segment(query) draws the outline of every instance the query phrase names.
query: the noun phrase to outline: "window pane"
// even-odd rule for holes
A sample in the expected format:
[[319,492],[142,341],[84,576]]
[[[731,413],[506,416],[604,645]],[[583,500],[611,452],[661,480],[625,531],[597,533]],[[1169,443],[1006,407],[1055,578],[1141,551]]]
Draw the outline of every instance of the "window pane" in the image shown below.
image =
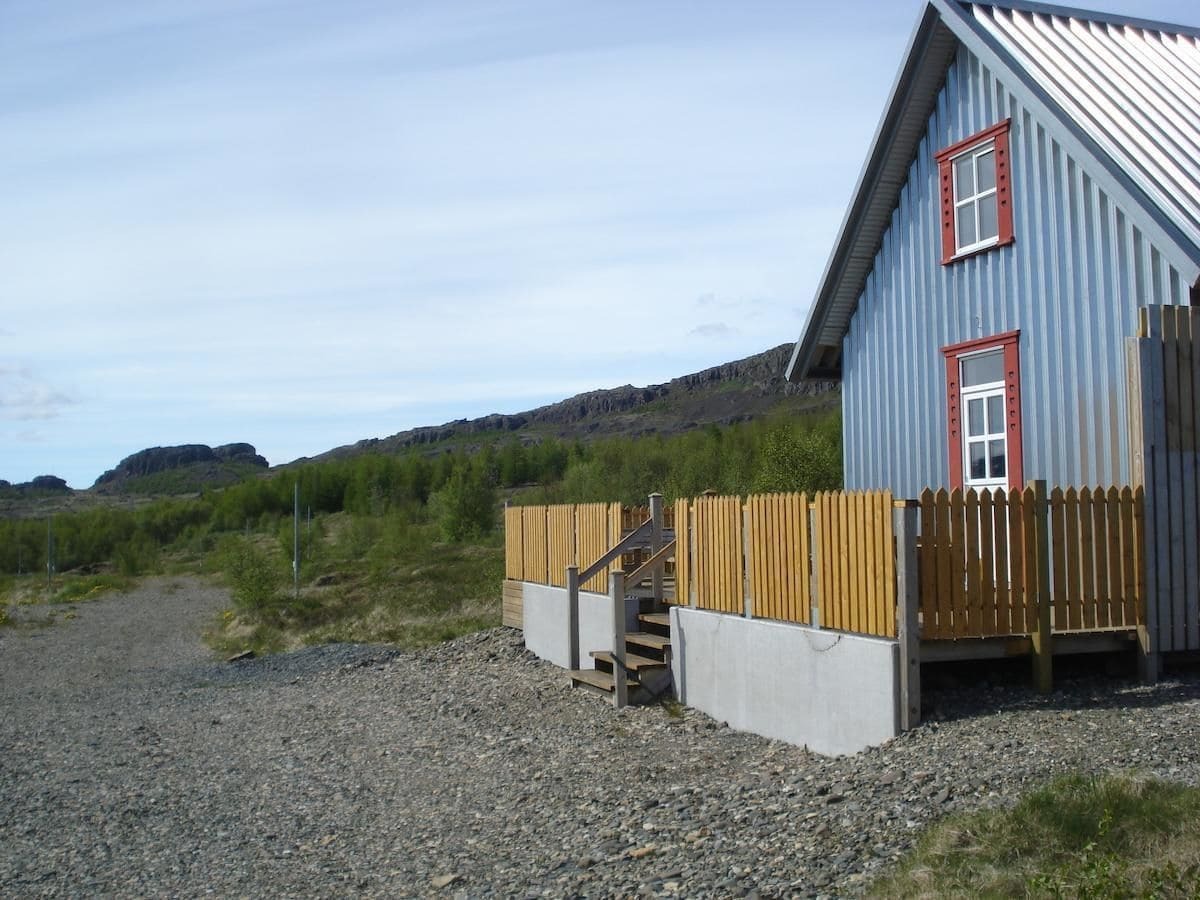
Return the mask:
[[988,415],[987,428],[988,434],[1001,434],[1005,431],[1004,414],[1004,404],[1002,395],[997,394],[987,397]]
[[986,435],[986,424],[984,420],[984,402],[982,398],[975,398],[968,401],[967,417],[968,429],[968,436],[974,437]]
[[968,444],[969,450],[969,461],[970,479],[975,480],[987,478],[986,442],[973,442]]
[[975,217],[975,206],[972,202],[957,209],[957,238],[959,247],[965,247],[977,243]]
[[993,149],[976,157],[977,186],[977,192],[981,193],[996,187],[995,168],[995,155]]
[[962,359],[962,385],[966,387],[1003,381],[1004,377],[1003,351],[999,350]]
[[979,217],[979,240],[985,240],[998,237],[997,195],[992,194],[982,198],[978,201]]
[[961,200],[976,194],[973,166],[973,157],[969,154],[954,161],[955,175],[956,200]]
[[989,470],[989,477],[994,478],[1002,478],[1006,476],[1006,465],[1005,440],[995,440],[988,443],[990,461]]

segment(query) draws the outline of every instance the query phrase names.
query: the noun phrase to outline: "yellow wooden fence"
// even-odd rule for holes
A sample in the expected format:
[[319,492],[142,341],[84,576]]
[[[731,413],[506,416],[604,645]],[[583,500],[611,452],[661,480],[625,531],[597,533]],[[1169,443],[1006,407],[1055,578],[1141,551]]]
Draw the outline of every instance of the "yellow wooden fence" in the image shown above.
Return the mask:
[[815,497],[816,542],[820,553],[816,562],[821,626],[829,628],[890,637],[896,634],[896,579],[891,492],[821,493]]
[[[1130,629],[1143,623],[1145,591],[1143,489],[1054,489],[1039,515],[1032,487],[1021,490],[922,492],[917,550],[921,638],[937,640],[1032,634],[1037,628],[1037,552],[1040,530],[1044,528],[1054,633]],[[673,602],[711,610],[752,616],[888,637],[896,635],[896,561],[892,511],[895,504],[889,492],[761,495],[680,500],[663,512],[676,537]],[[508,508],[506,512],[506,579],[564,586],[566,566],[587,567],[606,553],[648,510],[606,503]],[[615,562],[580,587],[603,593]],[[632,570],[640,560],[626,556],[622,568]]]
[[810,500],[805,494],[754,495],[743,501],[738,497],[704,497],[676,503],[676,522],[691,521],[689,546],[680,545],[676,552],[677,602],[726,613],[743,613],[748,605],[752,616],[812,625],[813,583],[815,578],[821,627],[882,636],[896,635],[896,585],[891,493],[885,492],[818,494]]
[[1135,627],[1142,622],[1145,581],[1142,554],[1144,498],[1142,488],[1053,489],[1044,510],[1038,513],[1032,487],[1007,491],[924,491],[920,499],[919,580],[922,637],[927,640],[1031,634],[1036,628],[1038,530],[1045,530],[1052,603],[1052,631],[1060,633]]

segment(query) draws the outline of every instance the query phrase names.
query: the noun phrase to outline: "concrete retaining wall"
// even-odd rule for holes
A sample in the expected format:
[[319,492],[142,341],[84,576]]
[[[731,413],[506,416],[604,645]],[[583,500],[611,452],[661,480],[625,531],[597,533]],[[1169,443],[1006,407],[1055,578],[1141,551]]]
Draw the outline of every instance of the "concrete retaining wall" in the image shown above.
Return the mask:
[[677,607],[670,609],[674,679],[679,700],[737,728],[788,742],[828,755],[851,754],[886,741],[899,733],[898,644],[894,641]]
[[[570,666],[570,651],[568,629],[568,594],[566,588],[523,582],[523,634],[526,648],[541,658],[565,668]],[[579,591],[579,644],[581,668],[594,668],[594,662],[589,653],[594,650],[612,650],[611,599],[605,594]],[[626,631],[637,630],[638,601],[626,600]]]

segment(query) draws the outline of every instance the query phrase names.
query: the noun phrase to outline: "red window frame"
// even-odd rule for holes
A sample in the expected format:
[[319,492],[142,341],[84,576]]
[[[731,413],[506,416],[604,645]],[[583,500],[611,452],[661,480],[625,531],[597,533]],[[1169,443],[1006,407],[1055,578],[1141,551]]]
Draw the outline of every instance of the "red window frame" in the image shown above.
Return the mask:
[[992,336],[959,343],[943,347],[941,351],[946,362],[946,389],[947,403],[950,483],[951,489],[964,487],[963,462],[961,392],[960,378],[962,357],[986,350],[1002,349],[1005,375],[1005,405],[1008,483],[1009,489],[1020,487],[1024,484],[1019,347],[1020,330],[1016,330]]
[[[966,138],[935,153],[939,174],[942,241],[942,265],[949,264],[1014,242],[1011,191],[1009,137],[1011,118],[1001,122]],[[993,141],[995,149],[998,240],[994,243],[959,253],[955,233],[955,198],[952,160],[956,157],[988,141]]]

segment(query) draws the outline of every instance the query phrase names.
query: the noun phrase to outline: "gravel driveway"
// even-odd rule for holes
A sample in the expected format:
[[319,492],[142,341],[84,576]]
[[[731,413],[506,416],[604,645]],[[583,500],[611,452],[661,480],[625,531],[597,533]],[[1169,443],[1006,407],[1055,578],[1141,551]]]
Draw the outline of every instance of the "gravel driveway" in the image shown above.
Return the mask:
[[498,629],[418,653],[397,653],[385,647],[333,646],[235,664],[213,662],[196,635],[227,599],[219,590],[186,579],[158,579],[129,594],[77,606],[74,617],[41,630],[0,629],[0,895],[233,896],[386,896],[841,895],[860,891],[866,877],[906,849],[920,826],[948,811],[1003,801],[1059,772],[1131,769],[1197,782],[1200,771],[1200,680],[1190,676],[1148,690],[1118,679],[1079,678],[1048,698],[1035,698],[1019,685],[929,691],[936,718],[888,745],[852,758],[828,759],[723,727],[692,711],[678,716],[659,706],[615,712],[592,694],[567,689],[563,672],[526,655],[517,632]]

